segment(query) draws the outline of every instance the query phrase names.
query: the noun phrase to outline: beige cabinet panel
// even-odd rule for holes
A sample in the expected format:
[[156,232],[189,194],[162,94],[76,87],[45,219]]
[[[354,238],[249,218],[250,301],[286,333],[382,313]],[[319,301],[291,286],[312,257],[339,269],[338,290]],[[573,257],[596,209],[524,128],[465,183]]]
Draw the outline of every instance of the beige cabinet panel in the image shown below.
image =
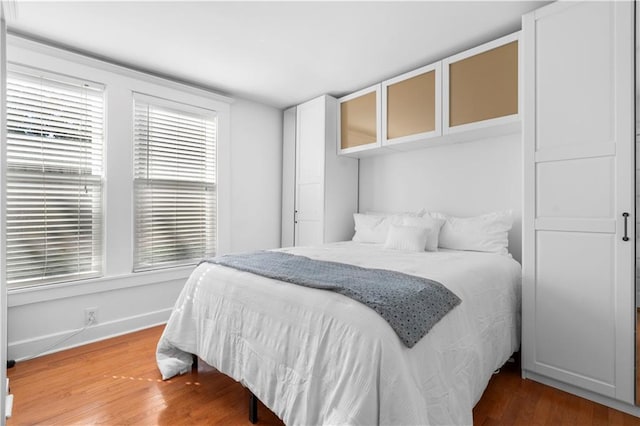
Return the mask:
[[433,70],[387,86],[386,99],[386,139],[392,139],[436,130],[436,70]]
[[518,114],[518,41],[513,41],[507,44],[485,51],[449,64],[449,127],[457,126],[511,115]]
[[340,100],[340,150],[346,150],[352,148],[360,147],[364,145],[377,144],[379,141],[379,105],[378,101],[379,85],[375,88],[371,90],[367,89]]

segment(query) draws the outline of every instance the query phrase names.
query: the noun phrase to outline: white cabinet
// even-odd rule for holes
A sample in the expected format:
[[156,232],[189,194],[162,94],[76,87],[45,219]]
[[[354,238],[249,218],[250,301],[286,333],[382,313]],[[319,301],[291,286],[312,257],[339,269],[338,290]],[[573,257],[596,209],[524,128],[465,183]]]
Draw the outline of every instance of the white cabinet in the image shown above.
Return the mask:
[[534,11],[523,18],[524,75],[523,148],[524,163],[522,349],[523,375],[619,408],[633,410],[634,396],[634,183],[634,137],[633,2],[558,2]]
[[283,133],[283,194],[281,246],[306,246],[351,239],[354,231],[353,213],[357,212],[358,188],[358,160],[337,155],[337,128],[336,124],[338,101],[330,96],[322,96],[285,111]]
[[449,135],[489,128],[498,129],[502,133],[508,133],[520,130],[518,109],[519,97],[519,33],[514,33],[442,60],[443,78],[443,134]]
[[381,95],[381,85],[377,84],[340,98],[338,102],[340,107],[337,112],[338,126],[338,152],[343,155],[352,155],[356,157],[367,155],[382,146],[382,118]]
[[519,101],[520,97],[519,82],[519,32],[484,44],[437,62],[387,80],[381,83],[340,98],[340,108],[338,112],[339,132],[339,155],[361,157],[422,148],[499,136],[520,131]]
[[437,62],[386,81],[382,83],[382,146],[398,149],[406,149],[414,142],[420,142],[442,135],[441,126],[441,62]]
[[297,108],[293,107],[284,111],[283,120],[283,143],[282,184],[281,242],[281,247],[294,246],[295,199],[295,185],[296,163],[295,156],[296,134],[296,116]]

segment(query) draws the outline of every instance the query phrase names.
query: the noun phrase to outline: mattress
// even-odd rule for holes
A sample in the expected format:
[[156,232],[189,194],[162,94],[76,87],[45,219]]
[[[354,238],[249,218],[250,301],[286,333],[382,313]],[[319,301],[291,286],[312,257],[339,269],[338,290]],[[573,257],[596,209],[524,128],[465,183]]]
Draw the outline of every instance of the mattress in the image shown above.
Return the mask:
[[472,409],[481,396],[493,372],[502,365],[519,346],[521,266],[509,256],[487,253],[444,250],[436,252],[407,252],[383,249],[381,245],[344,242],[320,246],[281,249],[286,252],[321,260],[336,261],[366,267],[394,270],[439,281],[463,300],[438,323],[412,349],[404,346],[389,325],[373,310],[347,297],[328,291],[299,286],[208,263],[199,265],[190,277],[177,301],[157,348],[158,367],[165,379],[189,370],[192,354],[243,384],[287,424],[348,424],[352,425],[395,424],[472,424]]

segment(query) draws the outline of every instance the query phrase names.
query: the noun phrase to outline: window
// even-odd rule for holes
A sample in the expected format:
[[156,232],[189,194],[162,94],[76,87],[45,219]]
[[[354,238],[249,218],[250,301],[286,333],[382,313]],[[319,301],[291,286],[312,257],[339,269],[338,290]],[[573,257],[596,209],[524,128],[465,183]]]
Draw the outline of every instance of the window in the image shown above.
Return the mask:
[[66,281],[102,275],[102,164],[104,108],[104,88],[98,85],[50,75],[44,76],[34,70],[21,70],[17,72],[9,72],[7,82],[7,236],[6,243],[8,288]]
[[135,93],[134,126],[135,234],[134,271],[144,270],[193,263],[204,257],[216,255],[216,117],[214,112]]

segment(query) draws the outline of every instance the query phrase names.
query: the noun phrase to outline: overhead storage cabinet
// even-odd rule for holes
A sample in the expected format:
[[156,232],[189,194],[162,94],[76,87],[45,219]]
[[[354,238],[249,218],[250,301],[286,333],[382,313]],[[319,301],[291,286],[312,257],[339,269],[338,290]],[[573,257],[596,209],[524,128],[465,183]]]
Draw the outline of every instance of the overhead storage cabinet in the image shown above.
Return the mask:
[[435,63],[401,75],[344,97],[340,99],[339,120],[339,154],[357,157],[376,155],[391,151],[400,151],[493,137],[520,131],[519,98],[519,41],[520,33],[514,33]]
[[339,153],[344,154],[365,153],[370,150],[381,146],[381,106],[380,102],[381,92],[380,84],[364,89],[339,99],[338,121],[339,137]]
[[441,135],[441,62],[421,68],[386,81],[382,83],[382,131],[383,137],[382,146],[401,148],[404,144],[436,137]]
[[467,131],[480,127],[493,126],[518,120],[518,37],[516,33],[477,47],[443,60],[444,75],[444,133]]

